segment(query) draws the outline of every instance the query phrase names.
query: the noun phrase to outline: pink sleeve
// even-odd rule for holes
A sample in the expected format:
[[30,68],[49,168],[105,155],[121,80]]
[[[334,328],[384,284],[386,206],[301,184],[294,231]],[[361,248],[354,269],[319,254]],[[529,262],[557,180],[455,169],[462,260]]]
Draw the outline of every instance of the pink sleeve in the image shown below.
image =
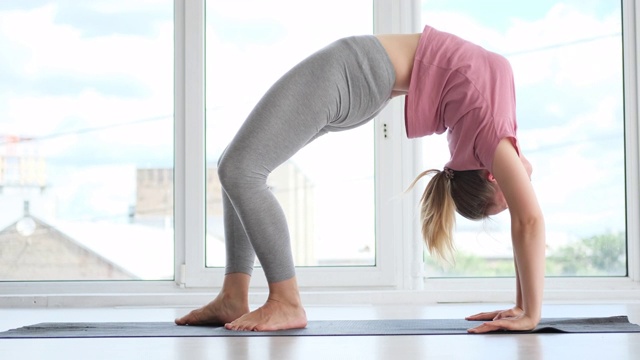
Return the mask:
[[496,149],[499,143],[502,139],[509,138],[519,156],[521,154],[517,140],[516,131],[517,133],[517,126],[515,120],[504,118],[501,119],[495,119],[487,123],[492,125],[483,128],[479,131],[475,146],[475,154],[485,169],[492,171],[493,161]]

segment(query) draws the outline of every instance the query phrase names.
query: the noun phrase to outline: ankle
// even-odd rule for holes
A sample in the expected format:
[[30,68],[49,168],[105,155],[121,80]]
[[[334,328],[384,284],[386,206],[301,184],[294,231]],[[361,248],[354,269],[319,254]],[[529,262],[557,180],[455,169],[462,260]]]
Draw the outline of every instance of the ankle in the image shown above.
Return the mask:
[[217,301],[228,304],[235,304],[233,305],[242,304],[248,304],[248,295],[240,292],[230,292],[222,290],[217,296],[215,301]]
[[268,301],[272,301],[287,304],[285,305],[296,307],[302,307],[302,303],[297,284],[295,277],[294,278],[287,280],[275,283],[269,283],[269,292]]
[[249,275],[242,273],[233,273],[225,275],[222,288],[218,294],[218,298],[224,301],[228,301],[236,303],[248,303],[248,295],[250,279]]

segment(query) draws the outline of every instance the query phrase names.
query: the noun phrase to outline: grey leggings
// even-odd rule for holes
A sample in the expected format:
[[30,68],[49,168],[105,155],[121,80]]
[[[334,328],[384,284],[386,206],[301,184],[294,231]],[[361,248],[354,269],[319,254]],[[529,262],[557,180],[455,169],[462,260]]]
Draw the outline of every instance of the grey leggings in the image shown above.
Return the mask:
[[226,251],[226,273],[252,273],[255,255],[259,258],[269,283],[284,281],[295,276],[294,266],[287,223],[282,209],[266,183],[269,174],[307,144],[326,132],[344,130],[362,125],[379,113],[389,100],[395,80],[395,71],[384,48],[374,36],[357,36],[339,40],[308,57],[288,72],[269,89],[250,114],[219,160],[218,172],[222,188]]

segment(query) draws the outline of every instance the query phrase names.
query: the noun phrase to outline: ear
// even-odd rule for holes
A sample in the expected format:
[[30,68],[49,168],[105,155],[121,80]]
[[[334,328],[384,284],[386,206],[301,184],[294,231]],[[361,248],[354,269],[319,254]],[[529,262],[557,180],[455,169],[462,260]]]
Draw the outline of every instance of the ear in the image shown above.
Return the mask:
[[491,172],[487,172],[486,175],[486,177],[488,181],[493,183],[497,182],[497,181]]

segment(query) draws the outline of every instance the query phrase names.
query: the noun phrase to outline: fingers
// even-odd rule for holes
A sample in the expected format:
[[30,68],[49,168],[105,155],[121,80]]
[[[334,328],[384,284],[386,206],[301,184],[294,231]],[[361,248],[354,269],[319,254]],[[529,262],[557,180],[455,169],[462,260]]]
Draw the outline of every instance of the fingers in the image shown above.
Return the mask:
[[471,321],[496,320],[516,317],[520,316],[523,312],[520,308],[513,308],[506,310],[500,310],[488,312],[484,312],[469,316],[464,319]]
[[499,313],[499,311],[493,311],[491,312],[484,312],[469,316],[465,317],[466,320],[472,321],[493,320]]
[[510,321],[502,320],[486,322],[479,326],[472,328],[467,331],[470,333],[484,333],[502,330],[518,330],[514,323]]
[[506,310],[498,313],[496,317],[492,320],[506,319],[519,317],[523,314],[523,310],[519,308],[514,308],[512,309]]
[[498,320],[507,318],[511,318],[518,315],[517,313],[516,313],[512,310],[506,310],[508,311],[503,311],[498,313],[492,320]]
[[468,329],[468,333],[478,334],[483,333],[491,332],[495,331],[500,330],[500,328],[488,322],[480,325],[474,328]]
[[529,322],[526,318],[518,318],[514,319],[505,319],[486,322],[474,328],[468,329],[468,333],[484,333],[502,330],[517,331],[527,331],[532,330],[536,327]]

